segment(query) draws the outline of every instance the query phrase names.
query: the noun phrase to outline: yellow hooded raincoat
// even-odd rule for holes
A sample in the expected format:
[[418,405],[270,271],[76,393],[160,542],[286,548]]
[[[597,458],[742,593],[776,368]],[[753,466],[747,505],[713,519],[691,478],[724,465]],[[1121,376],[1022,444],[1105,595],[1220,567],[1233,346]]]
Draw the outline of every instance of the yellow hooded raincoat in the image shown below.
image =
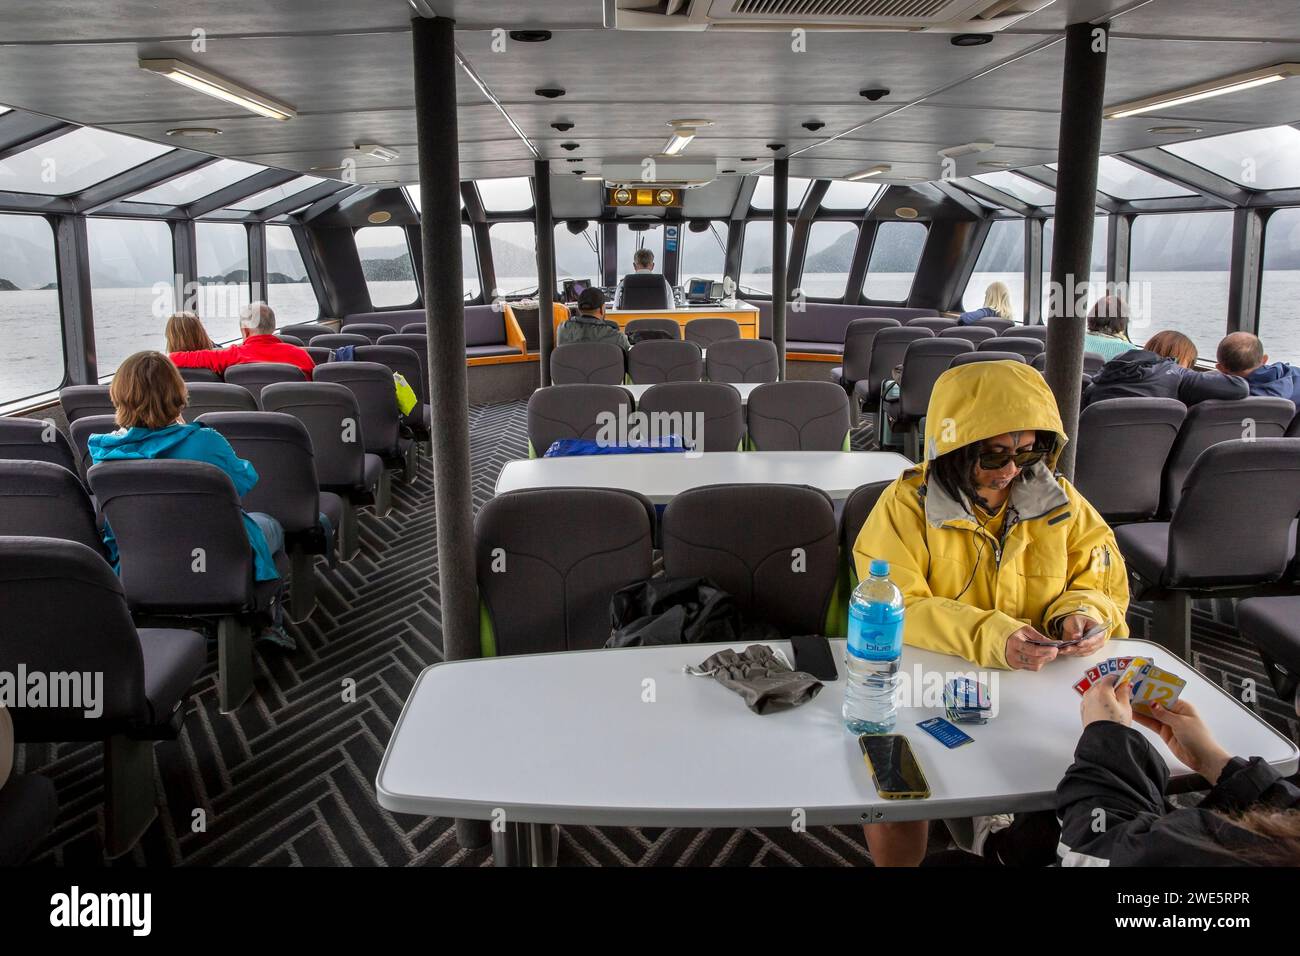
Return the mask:
[[[1027,364],[1004,361],[966,364],[943,373],[934,387],[925,424],[925,464],[907,470],[884,491],[855,542],[854,561],[862,579],[872,558],[886,559],[906,602],[904,643],[960,656],[984,667],[1005,667],[1006,638],[1027,623],[1046,634],[1051,623],[1075,612],[1111,624],[1110,637],[1127,637],[1125,614],[1129,602],[1126,572],[1112,532],[1092,506],[1054,468],[1066,440],[1053,395],[1040,373]],[[927,481],[930,464],[937,456],[1000,434],[1029,430],[1054,433],[1058,438],[1052,452],[1013,483],[1001,541],[977,523],[966,500],[954,501],[937,482]]]

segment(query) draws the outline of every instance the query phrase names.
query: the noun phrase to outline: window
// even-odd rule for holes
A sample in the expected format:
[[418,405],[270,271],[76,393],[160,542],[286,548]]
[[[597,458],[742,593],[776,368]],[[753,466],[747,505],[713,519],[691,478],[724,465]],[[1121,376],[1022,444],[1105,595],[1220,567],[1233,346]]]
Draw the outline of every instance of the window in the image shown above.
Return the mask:
[[[773,198],[774,194],[772,176],[759,176],[751,200],[751,205],[754,210],[761,211],[771,211],[773,207]],[[787,198],[789,211],[793,212],[799,208],[811,182],[808,178],[788,177]]]
[[140,350],[164,348],[163,330],[166,317],[174,311],[174,288],[176,281],[173,264],[172,234],[167,224],[159,221],[110,219],[90,217],[86,221],[98,372],[101,380],[109,377],[126,357]]
[[842,299],[846,289],[849,269],[859,234],[859,227],[857,223],[839,221],[815,221],[810,231],[800,288],[806,297]]
[[1142,343],[1154,332],[1171,327],[1185,333],[1194,340],[1201,355],[1213,355],[1226,330],[1233,213],[1228,211],[1138,216],[1131,232],[1130,283],[1128,301],[1131,316],[1130,339]]
[[1244,187],[1259,190],[1300,187],[1300,165],[1295,161],[1300,149],[1300,131],[1289,125],[1272,128],[1246,131],[1161,147],[1171,153]]
[[679,276],[683,285],[691,278],[702,278],[719,281],[723,278],[729,225],[723,221],[709,222],[707,231],[697,233],[683,226],[679,260]]
[[[741,293],[765,293],[770,295],[772,290],[773,242],[773,224],[769,221],[752,221],[746,225],[743,240],[739,286]],[[788,251],[793,231],[793,226],[787,223],[787,249]]]
[[1300,362],[1300,313],[1295,306],[1300,294],[1300,208],[1280,209],[1269,218],[1265,234],[1264,267],[1260,313],[1259,332],[1271,361]]
[[239,313],[250,301],[248,232],[243,224],[199,222],[195,224],[197,256],[197,270],[200,293],[196,311],[201,316],[211,338],[218,344],[238,340],[240,336]]
[[236,210],[256,212],[290,197],[308,188],[326,181],[320,178],[312,176],[301,176],[282,185],[267,189],[247,198],[232,203],[228,208]]
[[870,300],[894,302],[905,302],[909,296],[915,273],[919,265],[927,234],[927,227],[917,222],[882,222],[879,227],[872,248],[862,293]]
[[1008,171],[1000,171],[993,173],[975,175],[974,179],[1024,202],[1036,206],[1052,206],[1055,202],[1055,195],[1053,190],[1021,175]]
[[839,180],[832,180],[829,185],[828,189],[821,202],[821,209],[845,211],[864,211],[884,187],[879,184]]
[[0,190],[61,196],[74,194],[171,151],[169,147],[91,128],[80,128],[15,154],[0,162]]
[[533,196],[530,179],[526,177],[482,180],[475,181],[486,212],[522,212],[530,210],[533,206]]
[[[1106,294],[1106,279],[1108,239],[1108,216],[1097,216],[1093,228],[1090,273],[1088,278],[1087,301],[1089,306]],[[1041,314],[1044,322],[1050,320],[1050,309],[1051,295],[1050,280],[1052,249],[1054,238],[1054,219],[1047,219],[1044,225],[1042,279],[1043,301]]]
[[1192,196],[1196,194],[1171,182],[1114,157],[1104,156],[1099,160],[1098,175],[1098,191],[1115,198],[1128,201]]
[[0,263],[0,327],[4,327],[6,348],[5,371],[0,389],[0,402],[8,402],[54,390],[62,383],[64,376],[60,307],[53,231],[46,220],[38,216],[0,215],[0,248],[6,251]]
[[354,237],[373,308],[413,305],[419,297],[409,247],[404,229],[396,226],[364,227],[356,230]]
[[276,313],[278,327],[303,322],[315,322],[320,316],[319,304],[307,274],[307,270],[290,227],[270,225],[265,227],[267,282],[264,298]]
[[132,202],[161,204],[168,206],[186,205],[264,170],[261,166],[227,159],[223,159],[127,198]]
[[491,225],[489,234],[496,281],[495,295],[505,296],[534,295],[538,288],[538,275],[535,224],[531,222],[510,222]]
[[643,231],[633,231],[627,223],[619,223],[617,227],[617,238],[615,272],[619,278],[634,271],[633,258],[635,252],[641,249],[647,249],[654,255],[654,272],[663,272],[663,226],[659,223],[647,223],[648,228]]
[[[421,206],[420,189],[418,185],[408,185],[402,187],[407,197],[417,214],[421,212]],[[459,196],[460,202],[460,208],[463,210],[465,206],[463,194]]]
[[980,253],[962,299],[962,310],[969,311],[982,308],[987,288],[994,281],[1002,282],[1009,288],[1016,321],[1023,321],[1024,263],[1025,220],[998,220],[993,222]]
[[482,287],[472,228],[468,225],[462,223],[461,230],[462,264],[463,292],[464,298],[472,301],[480,298]]
[[562,222],[556,225],[554,231],[554,251],[557,280],[568,279],[587,279],[597,285],[602,285],[600,245],[601,227],[598,222],[588,221],[582,231],[575,233],[570,230],[569,223]]

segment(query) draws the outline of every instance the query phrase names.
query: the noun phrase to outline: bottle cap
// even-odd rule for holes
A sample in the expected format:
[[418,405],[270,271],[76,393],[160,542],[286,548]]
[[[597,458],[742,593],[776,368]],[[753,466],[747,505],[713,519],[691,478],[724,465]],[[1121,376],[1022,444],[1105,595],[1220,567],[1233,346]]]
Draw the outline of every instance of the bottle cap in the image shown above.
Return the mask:
[[876,577],[884,577],[888,575],[889,571],[889,563],[881,559],[873,559],[870,564],[869,569],[870,575]]

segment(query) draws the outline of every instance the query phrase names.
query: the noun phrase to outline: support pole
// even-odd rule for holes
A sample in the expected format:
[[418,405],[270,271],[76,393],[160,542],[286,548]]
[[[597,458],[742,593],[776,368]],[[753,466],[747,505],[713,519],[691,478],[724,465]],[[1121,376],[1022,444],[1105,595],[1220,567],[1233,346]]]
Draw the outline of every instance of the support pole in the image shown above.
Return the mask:
[[774,161],[773,177],[772,264],[772,335],[778,354],[778,380],[786,381],[786,328],[788,288],[787,281],[788,169],[788,157]]
[[1026,218],[1024,222],[1025,229],[1024,248],[1024,325],[1044,324],[1045,319],[1042,314],[1043,294],[1042,284],[1043,268],[1043,242],[1045,226],[1044,220],[1037,218]]
[[55,220],[56,260],[66,362],[65,383],[73,385],[96,384],[98,380],[97,350],[94,329],[86,218],[82,216],[64,215]]
[[1265,217],[1261,210],[1254,208],[1240,208],[1234,211],[1233,236],[1227,326],[1229,332],[1242,331],[1257,333],[1262,289]]
[[[460,194],[454,20],[442,17],[412,20],[416,130],[419,159],[424,300],[428,322],[428,360],[439,589],[444,660],[479,657],[478,602],[473,556],[473,528],[462,276]],[[490,839],[486,826],[478,821],[457,821],[457,836],[462,847],[482,846]]]
[[540,385],[544,387],[551,384],[550,359],[554,343],[553,302],[555,289],[554,228],[552,213],[550,183],[550,165],[548,160],[537,160],[534,164],[534,173],[536,248],[539,287],[538,294],[538,327],[540,378]]
[[1067,478],[1073,476],[1080,405],[1088,282],[1091,274],[1092,238],[1095,221],[1096,194],[1110,24],[1074,23],[1067,28],[1059,140],[1055,216],[1051,272],[1050,321],[1048,330],[1046,378],[1054,393],[1069,442],[1057,465]]

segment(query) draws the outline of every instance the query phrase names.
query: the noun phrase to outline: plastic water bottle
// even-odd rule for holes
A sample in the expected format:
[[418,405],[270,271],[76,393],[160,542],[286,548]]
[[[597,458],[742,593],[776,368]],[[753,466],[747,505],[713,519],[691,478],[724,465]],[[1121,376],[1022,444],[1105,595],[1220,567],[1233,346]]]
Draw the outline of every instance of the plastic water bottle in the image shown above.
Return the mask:
[[904,619],[902,591],[889,579],[888,561],[872,560],[869,577],[860,582],[850,599],[845,660],[846,672],[843,717],[847,728],[855,734],[887,733],[893,729],[896,719],[895,691],[902,650]]

